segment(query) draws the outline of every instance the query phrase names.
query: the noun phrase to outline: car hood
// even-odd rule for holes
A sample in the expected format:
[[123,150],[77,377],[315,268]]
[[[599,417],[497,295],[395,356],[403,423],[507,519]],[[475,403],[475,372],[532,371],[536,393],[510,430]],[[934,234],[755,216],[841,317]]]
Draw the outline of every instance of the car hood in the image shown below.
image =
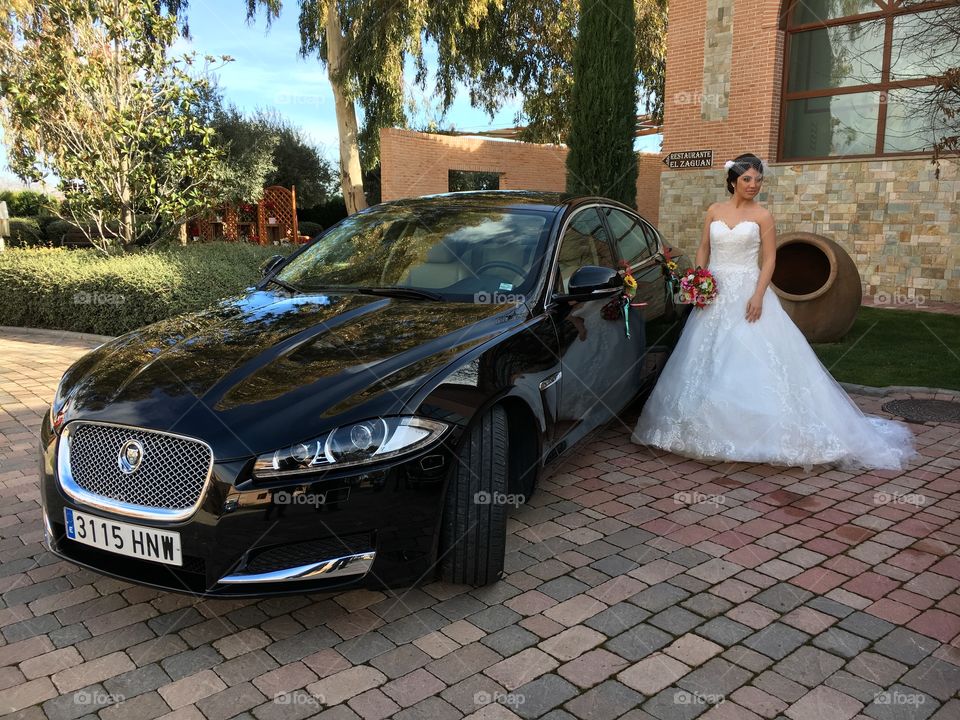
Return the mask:
[[324,431],[334,425],[373,416],[400,413],[426,379],[470,349],[522,322],[528,310],[523,306],[434,302],[349,294],[290,295],[266,291],[257,291],[221,302],[208,310],[162,321],[114,339],[81,359],[65,374],[58,396],[67,420],[86,419],[133,425],[198,437],[211,444],[219,460],[266,452]]

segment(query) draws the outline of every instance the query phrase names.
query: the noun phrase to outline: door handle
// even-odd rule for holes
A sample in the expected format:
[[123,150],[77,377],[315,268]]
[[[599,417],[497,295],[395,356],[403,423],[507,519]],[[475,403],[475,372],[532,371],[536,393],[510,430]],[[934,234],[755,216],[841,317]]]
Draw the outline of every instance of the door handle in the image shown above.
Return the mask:
[[546,378],[539,383],[539,387],[541,391],[545,390],[554,384],[561,379],[562,373],[560,370],[552,375]]

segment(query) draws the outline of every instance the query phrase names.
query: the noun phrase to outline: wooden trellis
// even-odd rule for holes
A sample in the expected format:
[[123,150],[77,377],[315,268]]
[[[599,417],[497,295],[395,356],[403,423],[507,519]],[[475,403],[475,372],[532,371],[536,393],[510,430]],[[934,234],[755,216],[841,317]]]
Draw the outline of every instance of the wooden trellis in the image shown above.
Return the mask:
[[281,186],[272,186],[264,189],[262,198],[259,203],[226,204],[206,217],[193,221],[188,230],[188,236],[208,241],[220,238],[228,240],[254,242],[262,245],[282,243],[304,243],[310,238],[300,237],[296,212],[295,186],[289,189]]

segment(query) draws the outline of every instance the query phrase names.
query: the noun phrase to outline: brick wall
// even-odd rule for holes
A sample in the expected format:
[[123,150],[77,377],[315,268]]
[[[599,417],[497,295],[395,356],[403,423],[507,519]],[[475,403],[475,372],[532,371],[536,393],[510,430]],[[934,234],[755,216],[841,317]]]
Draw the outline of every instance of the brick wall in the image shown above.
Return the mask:
[[[563,191],[566,183],[566,147],[562,145],[545,145],[497,140],[477,137],[435,135],[392,128],[381,130],[381,196],[384,201],[401,198],[448,192],[448,170],[499,172],[501,189]],[[660,155],[643,154],[638,161],[637,208],[641,214],[656,225],[659,209],[660,172],[663,167]]]

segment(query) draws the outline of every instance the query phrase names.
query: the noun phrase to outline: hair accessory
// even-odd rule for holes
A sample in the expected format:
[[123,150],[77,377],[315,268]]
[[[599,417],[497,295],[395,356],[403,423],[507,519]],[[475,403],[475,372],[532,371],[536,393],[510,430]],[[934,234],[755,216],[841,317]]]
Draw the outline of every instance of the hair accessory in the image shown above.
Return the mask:
[[725,162],[724,167],[728,171],[733,168],[735,164],[733,160],[729,160]]

